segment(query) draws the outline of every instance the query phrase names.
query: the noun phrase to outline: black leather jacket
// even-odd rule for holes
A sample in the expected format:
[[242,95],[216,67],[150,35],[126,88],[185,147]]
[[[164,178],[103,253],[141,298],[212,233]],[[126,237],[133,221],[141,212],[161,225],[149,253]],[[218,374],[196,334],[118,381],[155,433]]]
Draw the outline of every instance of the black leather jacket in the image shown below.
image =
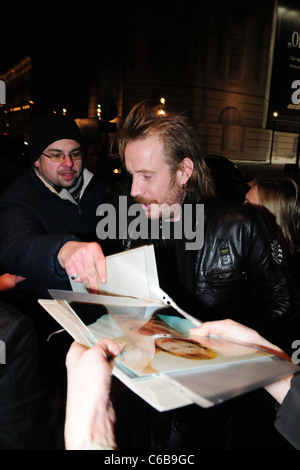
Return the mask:
[[290,308],[290,294],[287,284],[283,252],[273,230],[258,209],[248,206],[217,201],[205,204],[204,246],[195,252],[184,251],[181,243],[177,252],[182,283],[189,294],[196,299],[198,315],[202,320],[230,318],[258,328],[272,324],[274,320],[288,316]]
[[[258,209],[240,204],[215,200],[204,204],[204,242],[202,248],[195,250],[186,250],[186,239],[167,241],[161,239],[153,241],[155,247],[159,278],[161,287],[181,305],[203,321],[230,318],[255,328],[272,339],[268,331],[270,327],[288,316],[290,312],[290,293],[287,285],[283,253],[275,234]],[[127,248],[133,246],[128,240],[125,244]]]

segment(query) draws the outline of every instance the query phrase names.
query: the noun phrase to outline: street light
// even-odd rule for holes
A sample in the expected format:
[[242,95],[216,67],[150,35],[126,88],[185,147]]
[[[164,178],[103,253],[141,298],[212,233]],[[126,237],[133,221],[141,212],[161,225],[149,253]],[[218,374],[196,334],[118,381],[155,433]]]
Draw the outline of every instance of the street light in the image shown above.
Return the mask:
[[100,104],[98,104],[97,107],[97,114],[98,120],[101,120],[102,109]]
[[166,101],[164,97],[160,98],[160,104],[159,108],[157,112],[157,115],[161,116],[165,116],[166,115],[165,106]]
[[270,155],[269,164],[273,163],[272,162],[273,145],[274,141],[274,137],[276,126],[276,120],[278,116],[278,112],[274,111],[276,112],[273,112],[273,122],[272,135],[270,151]]

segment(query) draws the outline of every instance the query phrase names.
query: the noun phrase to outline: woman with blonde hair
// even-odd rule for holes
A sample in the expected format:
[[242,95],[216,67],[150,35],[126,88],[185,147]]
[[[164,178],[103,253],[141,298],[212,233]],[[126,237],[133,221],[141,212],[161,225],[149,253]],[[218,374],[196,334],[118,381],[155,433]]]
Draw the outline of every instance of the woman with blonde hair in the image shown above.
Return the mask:
[[277,178],[258,177],[253,181],[251,189],[246,195],[246,202],[253,205],[263,206],[269,213],[268,215],[272,214],[278,227],[280,227],[281,234],[279,233],[280,238],[283,245],[292,255],[300,251],[300,210],[299,187],[297,183],[293,180],[285,177]]
[[300,204],[299,185],[293,180],[286,177],[280,177],[274,178],[259,176],[252,183],[251,188],[246,195],[246,203],[256,206],[265,213],[277,232],[277,236],[281,246],[274,247],[273,255],[280,263],[284,258],[286,261],[288,274],[287,278],[293,299],[292,315],[289,324],[289,331],[282,330],[280,337],[286,336],[285,348],[286,352],[292,353],[292,343],[295,338],[295,332],[299,331],[300,325]]

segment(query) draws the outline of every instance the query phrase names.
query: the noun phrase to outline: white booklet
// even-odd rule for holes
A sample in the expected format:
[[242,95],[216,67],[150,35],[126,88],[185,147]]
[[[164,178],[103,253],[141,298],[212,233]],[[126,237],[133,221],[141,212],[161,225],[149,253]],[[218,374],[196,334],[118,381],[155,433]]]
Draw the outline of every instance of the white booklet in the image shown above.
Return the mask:
[[[253,345],[239,344],[212,337],[190,336],[190,329],[201,322],[190,315],[174,303],[159,287],[153,246],[146,246],[107,257],[108,282],[99,295],[90,294],[84,289],[78,290],[78,283],[73,283],[78,291],[49,291],[54,300],[40,299],[39,302],[76,341],[90,347],[103,337],[112,339],[122,344],[122,352],[114,362],[113,374],[160,412],[194,403],[204,407],[211,406],[264,385],[300,369],[294,364]],[[99,305],[99,318],[93,323],[87,326],[76,312],[77,303]]]

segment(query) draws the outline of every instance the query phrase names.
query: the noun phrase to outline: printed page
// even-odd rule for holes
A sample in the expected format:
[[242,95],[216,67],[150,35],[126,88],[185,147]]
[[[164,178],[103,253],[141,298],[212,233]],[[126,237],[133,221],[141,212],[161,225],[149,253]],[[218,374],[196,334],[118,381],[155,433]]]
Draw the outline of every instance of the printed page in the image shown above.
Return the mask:
[[[121,309],[118,313],[114,307],[108,308],[109,315],[120,328],[122,334],[112,338],[125,346],[122,355],[117,358],[116,363],[121,366],[123,371],[127,371],[130,376],[142,377],[150,375],[195,371],[205,368],[218,367],[236,362],[255,361],[273,355],[252,345],[247,346],[226,341],[219,338],[191,336],[188,330],[194,326],[187,320],[171,314],[175,312],[170,308],[153,309],[153,315],[146,317],[144,312],[133,312],[132,308]],[[101,333],[102,326],[107,320],[105,315],[89,327],[96,337],[103,337]]]
[[112,311],[104,315],[91,325],[86,326],[80,319],[67,301],[59,300],[40,299],[39,303],[62,325],[75,340],[89,347],[105,337],[119,342],[123,351],[114,361],[113,374],[133,391],[158,411],[164,411],[195,403],[203,407],[209,407],[264,385],[299,370],[298,366],[268,353],[253,345],[236,344],[210,337],[189,337],[189,329],[194,325],[186,319],[167,314],[172,308],[155,307],[147,305],[122,307],[118,305],[105,306]]

